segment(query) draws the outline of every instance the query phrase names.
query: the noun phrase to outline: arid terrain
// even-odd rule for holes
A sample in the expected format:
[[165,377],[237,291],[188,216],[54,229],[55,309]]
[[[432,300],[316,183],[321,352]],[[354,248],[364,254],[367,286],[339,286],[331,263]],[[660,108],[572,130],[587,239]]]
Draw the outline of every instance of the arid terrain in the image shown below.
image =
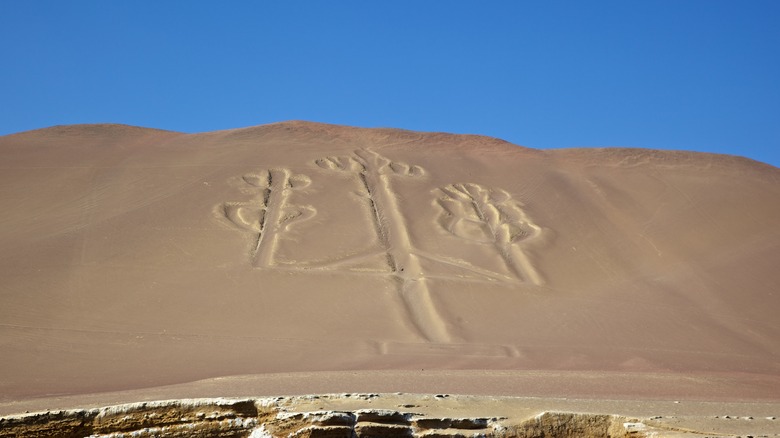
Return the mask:
[[[780,292],[780,168],[739,157],[699,153],[617,148],[534,150],[489,137],[347,127],[306,122],[286,122],[241,129],[191,134],[119,125],[59,126],[0,137],[0,331],[0,431],[0,436],[46,436],[56,418],[81,418],[69,436],[100,434],[116,436],[156,425],[150,421],[103,428],[97,418],[151,414],[133,403],[145,402],[181,418],[167,425],[184,427],[194,421],[228,421],[235,434],[198,436],[414,435],[579,436],[675,434],[780,435]],[[361,411],[374,409],[365,422],[393,425],[388,429],[361,428]],[[263,422],[285,420],[293,412],[312,420],[295,425]],[[219,405],[233,414],[209,416],[207,410]],[[581,421],[574,413],[603,415]],[[551,424],[581,425],[557,431]]]

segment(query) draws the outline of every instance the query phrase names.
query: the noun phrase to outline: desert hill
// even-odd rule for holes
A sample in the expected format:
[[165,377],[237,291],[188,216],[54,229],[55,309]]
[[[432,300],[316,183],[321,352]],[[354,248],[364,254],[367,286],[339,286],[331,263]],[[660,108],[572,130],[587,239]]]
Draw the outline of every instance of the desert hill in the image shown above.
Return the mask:
[[[0,401],[11,402],[45,396],[154,388],[202,380],[287,373],[289,384],[273,387],[281,393],[300,393],[321,374],[345,372],[408,373],[422,371],[418,388],[432,370],[448,370],[455,391],[476,392],[482,383],[507,395],[520,395],[532,371],[548,377],[548,390],[565,396],[574,384],[581,393],[626,394],[778,400],[780,384],[780,169],[738,157],[697,153],[620,149],[533,150],[488,137],[287,122],[234,130],[189,134],[119,125],[60,126],[0,137],[0,279]],[[288,373],[315,373],[300,381]],[[619,389],[604,390],[605,378]]]

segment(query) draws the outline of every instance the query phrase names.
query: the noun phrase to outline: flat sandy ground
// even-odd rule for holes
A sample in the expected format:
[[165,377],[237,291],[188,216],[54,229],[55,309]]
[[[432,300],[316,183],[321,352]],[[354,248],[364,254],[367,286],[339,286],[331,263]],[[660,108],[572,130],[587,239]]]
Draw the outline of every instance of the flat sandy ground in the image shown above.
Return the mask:
[[242,129],[190,135],[121,125],[85,125],[56,127],[0,137],[0,279],[0,413],[171,398],[361,392],[441,393],[525,397],[523,403],[560,403],[561,398],[599,400],[598,408],[611,409],[610,400],[645,400],[666,403],[755,403],[756,419],[780,401],[780,169],[733,156],[632,149],[534,150],[485,137],[288,122]]

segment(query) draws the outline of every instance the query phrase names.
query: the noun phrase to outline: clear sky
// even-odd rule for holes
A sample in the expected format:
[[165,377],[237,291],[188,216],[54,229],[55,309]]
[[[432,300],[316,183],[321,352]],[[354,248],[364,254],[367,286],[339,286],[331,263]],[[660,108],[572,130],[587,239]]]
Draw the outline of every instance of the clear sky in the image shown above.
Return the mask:
[[295,119],[367,127],[395,127],[415,130],[485,134],[530,147],[625,146],[706,151],[742,155],[780,166],[780,1],[659,0],[583,1],[280,1],[5,1],[0,1],[0,135],[59,124],[112,122],[189,132],[234,128]]

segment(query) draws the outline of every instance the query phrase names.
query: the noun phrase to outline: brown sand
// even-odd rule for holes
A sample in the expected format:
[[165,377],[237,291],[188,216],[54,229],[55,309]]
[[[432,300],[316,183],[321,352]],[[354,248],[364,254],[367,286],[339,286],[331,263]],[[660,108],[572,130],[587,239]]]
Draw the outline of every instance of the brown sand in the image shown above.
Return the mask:
[[0,137],[0,248],[0,414],[30,409],[77,407],[92,394],[107,393],[103,401],[132,402],[153,394],[161,398],[294,394],[353,391],[416,392],[609,399],[780,402],[780,169],[733,156],[627,149],[533,150],[485,137],[287,122],[256,127],[191,135],[118,125],[85,125],[56,127]]

